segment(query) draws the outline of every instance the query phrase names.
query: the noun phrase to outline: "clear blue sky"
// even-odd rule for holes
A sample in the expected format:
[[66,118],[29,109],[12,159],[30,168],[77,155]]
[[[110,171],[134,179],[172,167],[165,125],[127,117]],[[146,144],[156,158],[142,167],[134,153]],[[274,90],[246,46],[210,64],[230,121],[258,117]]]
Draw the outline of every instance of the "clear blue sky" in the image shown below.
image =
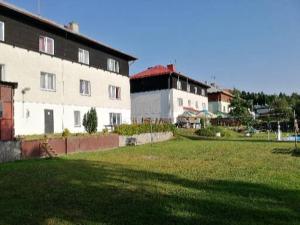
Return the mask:
[[[200,0],[118,0],[111,1],[104,0],[41,0],[41,15],[64,25],[73,20],[79,23],[81,32],[89,36],[135,56],[140,59],[131,66],[131,74],[157,64],[167,64],[176,62],[177,70],[201,81],[212,81],[212,77],[216,76],[216,82],[226,87],[234,87],[245,90],[254,91],[264,91],[268,93],[291,92],[300,92],[300,0],[228,0],[224,1]],[[37,12],[37,0],[5,0],[33,12]]]

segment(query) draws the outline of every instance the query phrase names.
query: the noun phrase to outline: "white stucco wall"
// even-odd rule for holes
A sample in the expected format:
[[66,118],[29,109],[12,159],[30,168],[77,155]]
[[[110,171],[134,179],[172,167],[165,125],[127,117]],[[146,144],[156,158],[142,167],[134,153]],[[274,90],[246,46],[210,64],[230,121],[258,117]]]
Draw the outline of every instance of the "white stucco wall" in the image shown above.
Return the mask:
[[[208,99],[206,96],[196,95],[196,94],[183,91],[182,90],[172,89],[172,101],[173,99],[172,105],[173,109],[172,110],[172,119],[174,123],[175,123],[178,116],[184,112],[184,107],[191,107],[192,108],[198,110],[208,110]],[[179,106],[178,103],[178,98],[182,98],[183,100],[183,106]],[[191,105],[189,106],[188,103],[189,99],[191,101]],[[196,108],[196,102],[198,102],[198,108]]]
[[[132,114],[132,118],[140,120],[141,118],[145,118],[160,119],[160,118],[167,119],[171,119],[173,123],[176,123],[177,117],[184,112],[184,107],[191,107],[195,109],[199,110],[203,110],[203,102],[206,110],[208,106],[208,98],[203,96],[198,95],[175,89],[171,89],[169,90],[163,90],[143,92],[131,94]],[[183,106],[178,106],[178,98],[183,98]],[[188,105],[188,100],[191,100],[191,106]],[[198,102],[198,109],[195,106],[197,100]]]
[[132,117],[133,119],[137,119],[139,121],[143,118],[147,118],[158,119],[162,118],[166,119],[170,118],[170,102],[169,100],[171,91],[169,90],[159,90],[157,91],[152,91],[136,93],[131,94],[131,109]]
[[[210,112],[215,113],[215,114],[219,112],[228,113],[230,112],[230,103],[222,101],[218,101],[220,102],[209,102],[208,105],[209,103],[209,108],[208,108]],[[225,106],[225,111],[224,109]]]
[[[74,128],[74,109],[81,111],[81,118],[86,111],[92,107],[96,107],[98,115],[99,126],[99,130],[103,130],[103,125],[109,124],[109,112],[122,113],[122,122],[126,123],[130,123],[131,112],[130,95],[130,85],[128,77],[98,69],[46,55],[0,43],[0,64],[5,64],[5,81],[17,82],[19,86],[15,93],[15,134],[38,134],[44,132],[44,109],[54,109],[54,126],[55,132],[61,132],[63,128],[67,128],[74,132],[81,132],[84,128]],[[40,89],[40,72],[52,73],[56,75],[56,91],[44,91]],[[79,91],[80,85],[80,79],[87,80],[91,82],[91,96],[82,96]],[[121,100],[113,100],[109,98],[108,89],[109,85],[121,87]],[[30,117],[23,116],[23,110],[29,110]],[[27,87],[31,89],[22,96],[22,90]]]

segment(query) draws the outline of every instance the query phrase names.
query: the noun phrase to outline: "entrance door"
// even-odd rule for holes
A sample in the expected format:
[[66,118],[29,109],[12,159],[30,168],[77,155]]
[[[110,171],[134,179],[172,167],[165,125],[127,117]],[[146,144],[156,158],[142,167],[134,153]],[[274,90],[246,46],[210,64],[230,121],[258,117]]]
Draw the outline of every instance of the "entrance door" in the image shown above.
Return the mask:
[[46,134],[53,133],[54,133],[54,115],[53,110],[44,109],[46,110],[44,110],[45,126],[45,132]]

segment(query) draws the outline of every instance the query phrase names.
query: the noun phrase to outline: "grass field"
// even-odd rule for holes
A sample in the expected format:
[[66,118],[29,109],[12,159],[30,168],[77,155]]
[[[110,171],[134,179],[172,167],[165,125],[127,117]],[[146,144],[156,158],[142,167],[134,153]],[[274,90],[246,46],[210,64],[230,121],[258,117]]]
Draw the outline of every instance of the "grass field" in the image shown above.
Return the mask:
[[199,224],[222,225],[249,225],[293,225],[300,224],[300,157],[293,156],[290,152],[293,144],[287,143],[271,143],[260,140],[245,139],[241,140],[198,140],[196,136],[178,137],[171,141],[157,144],[134,147],[127,147],[105,152],[77,154],[52,160],[35,160],[4,164],[0,165],[0,225],[25,224],[96,224],[119,225],[125,224],[144,225]]

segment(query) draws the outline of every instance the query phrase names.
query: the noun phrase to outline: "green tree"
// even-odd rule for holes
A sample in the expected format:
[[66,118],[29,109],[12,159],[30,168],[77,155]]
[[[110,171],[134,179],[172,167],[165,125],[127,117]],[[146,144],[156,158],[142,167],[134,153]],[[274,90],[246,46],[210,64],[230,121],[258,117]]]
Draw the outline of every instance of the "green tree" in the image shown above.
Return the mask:
[[278,121],[286,121],[291,119],[292,117],[292,108],[289,104],[286,98],[282,93],[280,97],[275,98],[275,99],[271,105],[273,118]]
[[254,121],[253,117],[252,116],[249,111],[250,105],[252,104],[251,100],[247,101],[245,99],[241,98],[241,94],[238,90],[234,90],[234,96],[233,98],[230,106],[232,109],[230,113],[230,115],[242,124],[248,126],[248,127],[252,125]]
[[96,110],[95,108],[91,108],[84,116],[83,121],[83,125],[85,129],[89,134],[98,132],[97,131],[97,128],[98,122]]

